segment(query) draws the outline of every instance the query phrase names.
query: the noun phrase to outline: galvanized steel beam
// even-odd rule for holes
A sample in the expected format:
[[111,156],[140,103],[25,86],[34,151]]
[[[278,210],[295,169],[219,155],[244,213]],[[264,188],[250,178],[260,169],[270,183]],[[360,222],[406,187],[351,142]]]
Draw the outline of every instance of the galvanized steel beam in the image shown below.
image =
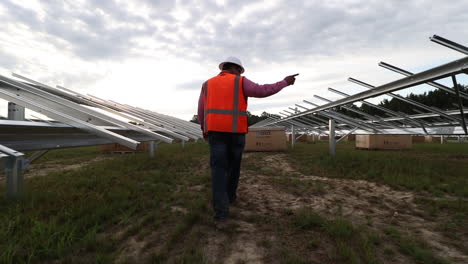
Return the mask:
[[365,91],[351,96],[347,98],[340,99],[331,103],[326,104],[287,118],[292,119],[297,116],[301,116],[329,109],[335,107],[360,101],[366,99],[386,94],[395,91],[443,78],[456,74],[464,72],[468,70],[468,56],[431,69],[388,83],[377,87],[369,91]]
[[[430,107],[421,103],[415,101],[401,96],[393,93],[388,93],[384,94],[387,95],[399,100],[405,102],[414,106],[416,106],[426,110],[430,112],[438,113],[441,116],[443,116],[450,120],[457,122],[457,123],[460,122],[460,119],[447,115],[441,110],[434,107]],[[352,78],[347,79],[351,82],[355,83],[364,87],[371,90],[376,89],[375,86],[369,84],[359,80]]]
[[468,47],[466,47],[462,45],[452,41],[444,38],[437,35],[433,35],[430,39],[432,41],[439,44],[457,51],[462,53],[466,55],[468,55]]
[[468,135],[468,130],[466,126],[465,115],[464,113],[462,100],[460,96],[460,93],[457,81],[455,75],[452,75],[452,80],[456,93],[457,97],[457,101],[460,112],[461,120],[461,125],[467,135]]
[[[384,68],[401,74],[405,76],[411,76],[415,74],[384,62],[380,62],[378,65]],[[455,95],[456,93],[454,90],[448,87],[443,85],[436,82],[427,82],[426,84],[430,85],[436,88],[443,90],[447,92]],[[460,92],[460,96],[465,99],[468,99],[468,95]]]
[[45,105],[40,104],[32,100],[27,99],[23,98],[19,99],[17,93],[12,93],[0,88],[0,97],[12,102],[22,105],[32,110],[37,112],[42,113],[54,119],[71,125],[97,135],[107,138],[112,139],[113,141],[131,148],[135,150],[139,142],[122,136],[109,131],[99,126],[94,125],[87,122],[64,113],[58,111]]

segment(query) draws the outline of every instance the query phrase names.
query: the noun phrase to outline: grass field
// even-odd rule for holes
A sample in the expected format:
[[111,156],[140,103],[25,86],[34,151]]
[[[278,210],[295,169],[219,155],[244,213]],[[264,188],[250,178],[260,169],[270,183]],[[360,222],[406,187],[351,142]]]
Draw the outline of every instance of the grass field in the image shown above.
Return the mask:
[[[16,203],[0,199],[0,263],[252,263],[256,262],[271,263],[463,263],[468,257],[468,144],[416,144],[412,151],[356,151],[351,143],[339,144],[336,158],[329,157],[327,143],[307,144],[301,143],[286,153],[249,153],[244,156],[239,194],[239,205],[232,208],[232,219],[224,230],[214,228],[210,198],[210,183],[207,145],[203,143],[190,143],[184,149],[179,145],[160,145],[155,159],[144,153],[131,155],[104,155],[95,147],[51,151],[39,159],[34,166],[34,170],[47,170],[46,174],[27,173],[25,196]],[[0,195],[4,196],[4,182],[0,182]],[[82,166],[67,167],[74,164]]]

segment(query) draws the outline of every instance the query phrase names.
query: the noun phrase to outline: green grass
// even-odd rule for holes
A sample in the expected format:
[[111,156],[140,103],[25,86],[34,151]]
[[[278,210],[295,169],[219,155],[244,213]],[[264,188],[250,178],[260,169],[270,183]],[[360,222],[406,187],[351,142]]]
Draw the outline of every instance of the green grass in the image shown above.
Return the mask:
[[[199,166],[208,160],[207,144],[188,144],[182,152],[180,145],[160,145],[154,158],[149,158],[146,153],[119,156],[109,155],[109,159],[97,161],[79,169],[56,172],[26,180],[24,197],[16,202],[0,200],[0,263],[114,263],[133,263],[139,261],[151,263],[206,263],[207,259],[202,250],[207,232],[213,232],[211,227],[210,180],[208,168]],[[287,155],[293,168],[304,174],[338,178],[363,179],[389,185],[394,188],[418,192],[417,203],[425,208],[428,217],[447,219],[439,228],[456,242],[468,235],[468,209],[466,201],[468,194],[468,144],[416,144],[411,151],[371,151],[355,150],[352,143],[339,143],[336,158],[328,157],[328,143],[306,144],[298,143]],[[380,232],[371,231],[369,227],[356,224],[338,214],[334,217],[325,217],[307,208],[287,212],[280,216],[257,214],[234,216],[244,221],[257,225],[264,236],[258,240],[267,251],[267,259],[283,263],[309,263],[314,252],[326,252],[332,263],[383,263],[382,256],[394,257],[397,251],[418,263],[444,264],[448,262],[435,256],[426,243],[391,226]],[[333,185],[325,182],[297,178],[295,174],[285,173],[270,166],[263,160],[272,153],[254,153],[243,161],[242,168],[265,176],[265,180],[277,189],[298,196],[319,196],[334,191]],[[36,161],[38,165],[49,163],[70,164],[85,162],[101,155],[98,147],[53,150]],[[142,252],[147,254],[147,259],[118,259],[129,238],[146,241]],[[232,240],[238,227],[233,226],[223,234]],[[204,185],[203,191],[195,191],[192,186]],[[173,211],[174,207],[183,208],[187,212]],[[0,195],[4,196],[5,186],[1,185]]]
[[358,150],[354,148],[354,142],[344,142],[337,145],[337,155],[333,158],[328,154],[328,142],[320,142],[316,144],[297,144],[288,157],[295,168],[305,174],[338,178],[361,179],[389,185],[396,189],[414,191],[419,194],[416,202],[423,207],[428,217],[440,217],[445,218],[445,224],[439,228],[447,235],[455,239],[460,239],[468,234],[468,151],[468,143],[448,143],[444,144],[432,143],[414,144],[412,150],[400,151],[374,151]]
[[[64,165],[80,163],[80,162],[87,161],[91,159],[104,154],[101,154],[101,148],[98,146],[94,146],[90,147],[72,148],[65,149],[51,150],[39,158],[34,161],[34,164],[38,164],[38,165],[51,162],[60,164]],[[36,152],[30,151],[32,152],[25,152],[26,159],[27,158]]]
[[[206,171],[194,169],[199,167],[201,157],[207,157],[207,149],[205,144],[190,144],[185,147],[191,151],[180,151],[180,145],[160,145],[156,158],[149,158],[146,153],[124,156],[115,156],[111,159],[97,162],[78,170],[55,172],[43,177],[37,177],[26,180],[24,197],[16,202],[0,200],[0,263],[29,263],[54,261],[87,263],[92,262],[111,263],[117,256],[119,245],[128,237],[139,234],[144,236],[161,227],[169,231],[163,252],[171,252],[177,243],[183,240],[183,235],[191,230],[194,224],[201,221],[206,221],[209,202],[208,192],[189,191],[190,185],[209,184],[210,178]],[[91,158],[97,154],[97,148],[82,148],[84,149],[55,150],[41,158],[42,162],[57,159],[62,162],[74,162]],[[171,206],[182,205],[189,212],[185,215],[172,211]],[[191,250],[184,255],[189,259],[200,254]],[[113,236],[113,230],[123,230],[123,236]],[[4,186],[0,186],[0,195],[4,196]]]
[[354,142],[344,142],[337,145],[337,155],[333,158],[328,153],[328,142],[320,142],[316,144],[297,144],[288,157],[295,168],[305,174],[339,178],[362,179],[386,184],[396,188],[429,193],[440,196],[449,194],[468,198],[468,148],[468,144],[459,144],[455,143],[439,144],[435,143],[415,144],[413,150],[401,151],[374,151],[358,150],[354,148]]
[[377,247],[381,242],[379,237],[373,234],[364,227],[356,227],[349,221],[341,217],[337,217],[336,219],[328,219],[316,213],[312,209],[306,208],[302,208],[293,213],[290,221],[293,227],[303,232],[309,232],[311,237],[315,234],[309,231],[316,231],[324,233],[332,240],[337,258],[337,260],[343,263],[376,263],[382,263],[377,256]]
[[390,238],[395,244],[399,246],[399,249],[402,253],[411,257],[415,260],[416,263],[429,264],[445,264],[450,263],[434,255],[427,244],[421,240],[413,237],[404,236],[397,228],[389,226],[384,231],[388,238]]

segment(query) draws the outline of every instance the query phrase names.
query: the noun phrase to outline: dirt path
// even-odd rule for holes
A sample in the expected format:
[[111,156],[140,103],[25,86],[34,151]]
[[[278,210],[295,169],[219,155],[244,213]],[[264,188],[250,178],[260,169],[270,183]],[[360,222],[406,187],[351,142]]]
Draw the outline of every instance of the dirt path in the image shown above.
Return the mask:
[[99,156],[96,158],[79,163],[66,165],[61,164],[54,161],[48,162],[41,164],[33,164],[25,171],[24,176],[26,178],[48,175],[46,174],[57,171],[62,171],[78,169],[89,165],[96,162],[112,158],[113,157]]
[[[31,164],[29,168],[25,171],[23,175],[25,179],[40,176],[44,176],[52,172],[60,171],[64,171],[78,169],[89,165],[96,162],[112,158],[113,157],[109,157],[99,156],[94,159],[79,163],[66,165],[60,163],[55,161],[48,162],[40,164]],[[4,174],[0,173],[0,182],[4,182],[6,179]],[[0,166],[1,172],[3,172],[3,167]]]
[[[290,175],[296,180],[316,183],[325,186],[325,191],[318,194],[311,195],[310,193],[300,194],[284,191],[271,183],[272,176],[259,175],[256,171],[243,170],[241,174],[238,205],[232,208],[233,217],[230,223],[237,230],[229,235],[214,232],[208,235],[208,244],[205,250],[208,260],[213,263],[266,263],[268,249],[262,245],[262,239],[272,234],[262,232],[258,224],[245,222],[244,219],[261,215],[278,217],[287,209],[295,209],[305,207],[311,207],[321,215],[330,216],[341,215],[355,224],[366,224],[376,232],[382,233],[384,228],[390,225],[397,226],[403,231],[415,236],[420,237],[430,245],[438,255],[455,263],[468,263],[468,256],[452,246],[454,242],[436,230],[440,223],[426,217],[427,213],[423,212],[415,202],[415,195],[410,192],[398,191],[386,186],[360,180],[334,179],[301,174],[292,168],[285,158],[285,154],[275,154],[264,157],[262,162],[271,166],[281,175]],[[381,258],[384,263],[413,263],[406,257],[398,254],[392,258]],[[317,259],[311,261],[321,262],[322,252],[317,252]],[[248,158],[256,153],[249,153],[244,158]]]

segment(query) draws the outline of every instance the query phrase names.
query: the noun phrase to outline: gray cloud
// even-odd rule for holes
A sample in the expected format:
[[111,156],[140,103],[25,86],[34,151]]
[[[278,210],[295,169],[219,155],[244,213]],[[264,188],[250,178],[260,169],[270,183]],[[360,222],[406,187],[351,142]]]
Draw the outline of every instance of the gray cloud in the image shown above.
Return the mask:
[[27,9],[8,0],[7,0],[0,2],[0,5],[4,6],[6,10],[8,10],[7,16],[11,18],[12,22],[20,23],[24,23],[32,28],[36,28],[40,23],[40,21],[37,14],[33,11],[29,9]]
[[[132,40],[136,37],[147,36],[153,34],[157,29],[141,17],[128,13],[123,6],[119,6],[113,1],[97,1],[80,6],[75,5],[64,1],[45,1],[41,2],[46,14],[44,19],[40,20],[37,14],[31,10],[15,4],[8,0],[6,0],[1,3],[7,10],[15,10],[7,14],[8,22],[13,23],[21,23],[29,27],[33,33],[45,33],[49,36],[43,40],[52,41],[60,48],[63,44],[60,41],[66,41],[72,48],[72,50],[76,55],[85,59],[106,59],[116,57],[122,57],[131,54],[132,48]],[[112,26],[116,21],[122,23],[117,27]]]
[[[167,1],[139,0],[135,2],[150,12],[149,18],[127,11],[126,6],[111,0],[89,1],[79,6],[75,2],[52,0],[40,2],[47,15],[41,20],[36,12],[15,4],[8,0],[0,2],[8,11],[6,23],[21,23],[28,26],[33,33],[45,33],[48,37],[43,40],[51,41],[59,48],[63,48],[63,40],[75,55],[87,60],[116,59],[132,56],[142,56],[156,49],[162,52],[198,61],[202,64],[214,63],[228,55],[233,54],[241,57],[247,65],[268,62],[281,62],[299,60],[305,56],[323,55],[330,56],[351,53],[361,53],[367,50],[385,47],[399,47],[435,33],[448,36],[468,36],[466,27],[468,3],[464,1],[452,1],[450,5],[442,2],[427,1],[381,1],[351,2],[315,1],[289,0],[267,8],[253,9],[249,8],[253,1],[244,0],[226,1],[225,7],[212,0],[206,1],[185,0],[177,3],[190,14],[190,18],[184,22],[177,21],[170,13],[176,9],[176,1]],[[134,41],[140,37],[150,37],[158,42],[157,47],[141,45]],[[422,6],[429,10],[438,10],[429,16],[420,11]],[[242,20],[234,21],[239,14],[246,14]],[[116,20],[120,25],[115,26]]]
[[[303,1],[289,1],[279,6],[268,9],[255,11],[238,24],[231,24],[231,20],[235,12],[225,10],[220,12],[224,18],[219,22],[209,19],[220,11],[218,6],[211,7],[207,4],[203,5],[204,14],[196,18],[200,20],[204,19],[215,30],[211,33],[206,26],[198,25],[190,20],[178,29],[190,27],[196,36],[188,39],[181,38],[178,43],[186,56],[210,58],[218,58],[226,56],[226,52],[239,54],[247,63],[251,63],[255,60],[277,62],[299,59],[304,56],[317,55],[336,55],[354,52],[360,52],[385,46],[389,47],[402,45],[416,41],[420,41],[422,33],[426,37],[433,33],[446,34],[451,35],[461,30],[467,32],[460,20],[467,17],[464,6],[468,8],[468,4],[461,1],[452,4],[457,8],[449,8],[444,4],[425,1],[388,1],[384,3],[380,1],[367,1],[365,6],[357,1],[355,5],[343,6],[330,6],[324,1],[315,1],[313,5],[305,6]],[[437,10],[439,6],[447,11],[443,15],[427,16],[420,12],[421,6],[430,6]],[[191,13],[199,14],[200,7],[191,8]],[[454,24],[454,28],[437,26],[446,24]],[[441,30],[444,32],[430,32]]]

